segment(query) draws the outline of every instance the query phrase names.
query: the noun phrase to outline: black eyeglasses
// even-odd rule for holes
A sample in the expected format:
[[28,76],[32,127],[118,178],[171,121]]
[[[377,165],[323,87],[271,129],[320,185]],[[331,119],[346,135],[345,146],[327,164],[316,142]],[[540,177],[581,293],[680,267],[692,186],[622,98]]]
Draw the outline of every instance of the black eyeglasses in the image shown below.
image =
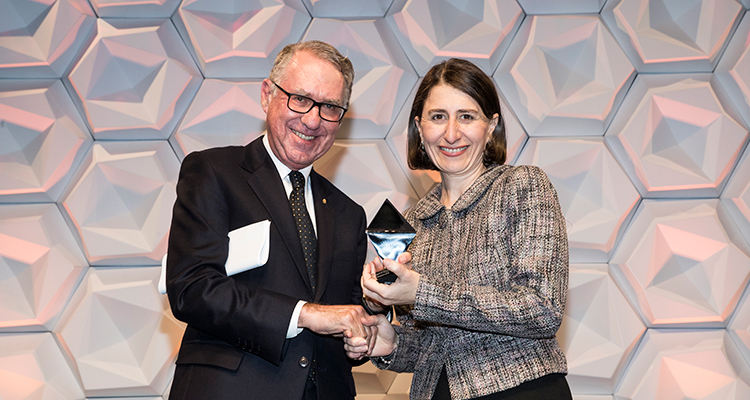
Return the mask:
[[316,106],[318,106],[320,118],[330,122],[339,122],[343,117],[347,109],[333,104],[318,102],[308,97],[288,92],[274,82],[272,82],[275,86],[288,96],[287,106],[292,111],[303,114],[307,113]]

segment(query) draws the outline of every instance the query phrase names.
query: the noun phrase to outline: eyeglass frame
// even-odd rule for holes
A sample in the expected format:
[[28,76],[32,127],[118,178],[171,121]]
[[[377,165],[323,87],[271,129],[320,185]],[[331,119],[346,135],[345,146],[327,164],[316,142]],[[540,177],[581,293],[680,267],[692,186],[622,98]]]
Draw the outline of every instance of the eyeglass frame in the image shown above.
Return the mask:
[[[348,110],[348,109],[338,105],[330,103],[316,101],[310,97],[298,94],[288,92],[275,82],[271,81],[273,84],[285,94],[287,95],[287,105],[288,109],[296,113],[302,114],[306,114],[310,112],[314,107],[318,106],[318,111],[319,117],[323,120],[330,122],[340,122]],[[294,96],[299,97],[310,100],[312,104],[308,110],[303,112],[293,109],[290,105],[291,97]],[[337,120],[331,120],[326,118],[322,115],[321,106],[331,106],[339,108],[343,110],[339,119]]]

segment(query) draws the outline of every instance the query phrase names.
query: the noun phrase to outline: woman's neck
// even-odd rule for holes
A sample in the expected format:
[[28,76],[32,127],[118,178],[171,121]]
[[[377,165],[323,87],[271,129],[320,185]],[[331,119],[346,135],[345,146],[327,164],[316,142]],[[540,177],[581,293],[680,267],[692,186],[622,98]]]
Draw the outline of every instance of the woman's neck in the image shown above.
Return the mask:
[[483,164],[481,167],[467,174],[451,174],[441,173],[442,188],[441,197],[441,202],[446,208],[451,209],[453,205],[460,197],[476,180],[480,176],[488,169]]

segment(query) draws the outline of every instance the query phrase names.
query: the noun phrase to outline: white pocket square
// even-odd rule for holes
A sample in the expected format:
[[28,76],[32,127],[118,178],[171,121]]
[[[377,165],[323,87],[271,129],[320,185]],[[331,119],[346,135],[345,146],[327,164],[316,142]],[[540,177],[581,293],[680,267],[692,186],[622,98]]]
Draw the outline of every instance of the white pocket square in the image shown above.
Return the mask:
[[[228,276],[253,269],[264,265],[268,261],[270,242],[270,227],[271,223],[268,219],[233,230],[228,233],[229,240],[228,249],[228,256],[225,265],[225,269]],[[161,267],[161,274],[158,285],[158,289],[161,294],[166,294],[166,265],[167,255],[165,254],[162,260]]]

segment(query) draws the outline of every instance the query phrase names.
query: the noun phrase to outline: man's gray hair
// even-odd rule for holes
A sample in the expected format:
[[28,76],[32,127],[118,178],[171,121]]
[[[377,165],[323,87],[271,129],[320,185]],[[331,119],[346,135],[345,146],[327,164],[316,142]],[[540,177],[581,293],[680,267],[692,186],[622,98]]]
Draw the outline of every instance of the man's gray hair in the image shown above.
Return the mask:
[[289,63],[296,53],[302,51],[307,51],[320,58],[333,64],[341,73],[344,79],[343,106],[348,108],[354,77],[354,71],[351,61],[340,53],[336,48],[327,43],[320,41],[315,40],[311,41],[295,43],[285,46],[277,56],[269,75],[269,79],[274,82],[278,82],[284,74]]

